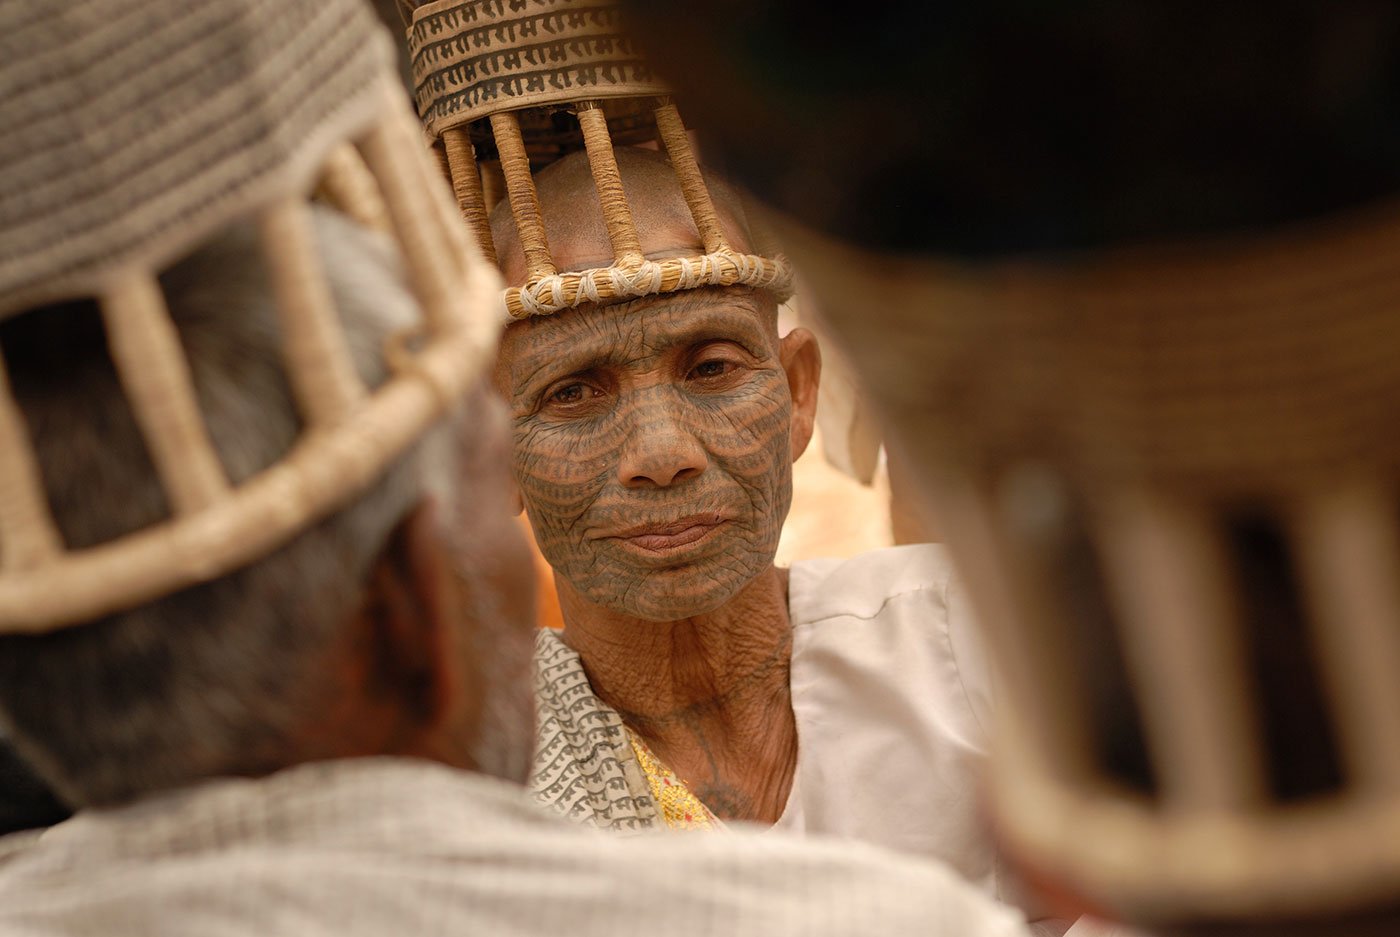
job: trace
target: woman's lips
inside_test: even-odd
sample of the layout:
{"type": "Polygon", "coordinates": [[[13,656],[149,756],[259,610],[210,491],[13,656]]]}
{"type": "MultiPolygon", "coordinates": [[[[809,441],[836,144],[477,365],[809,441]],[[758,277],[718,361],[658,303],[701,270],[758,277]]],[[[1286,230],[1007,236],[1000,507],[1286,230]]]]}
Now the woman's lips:
{"type": "Polygon", "coordinates": [[[648,552],[660,553],[669,551],[695,543],[705,538],[726,521],[714,513],[687,517],[670,523],[632,528],[612,536],[648,552]]]}

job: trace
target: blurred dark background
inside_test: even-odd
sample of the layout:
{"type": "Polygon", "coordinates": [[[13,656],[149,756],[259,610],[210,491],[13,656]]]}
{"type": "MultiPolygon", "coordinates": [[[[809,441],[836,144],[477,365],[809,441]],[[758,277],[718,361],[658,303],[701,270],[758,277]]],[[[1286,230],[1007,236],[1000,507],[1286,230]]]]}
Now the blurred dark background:
{"type": "Polygon", "coordinates": [[[1400,189],[1400,4],[1364,0],[1214,3],[1195,0],[935,3],[902,0],[829,6],[791,0],[625,0],[632,21],[662,75],[675,86],[683,115],[701,131],[710,157],[761,197],[811,226],[874,248],[986,255],[1067,250],[1251,229],[1341,210],[1400,189]]]}
{"type": "Polygon", "coordinates": [[[51,825],[67,817],[70,813],[52,794],[20,758],[7,738],[0,736],[0,835],[27,829],[51,825]]]}

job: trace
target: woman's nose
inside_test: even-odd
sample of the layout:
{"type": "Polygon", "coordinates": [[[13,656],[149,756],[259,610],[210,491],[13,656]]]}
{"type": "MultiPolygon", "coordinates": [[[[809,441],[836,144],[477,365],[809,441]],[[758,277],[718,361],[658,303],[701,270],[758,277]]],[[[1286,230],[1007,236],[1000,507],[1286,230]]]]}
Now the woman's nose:
{"type": "Polygon", "coordinates": [[[709,465],[705,450],[672,403],[647,394],[648,399],[638,402],[639,409],[619,460],[618,479],[625,487],[666,487],[699,476],[709,465]]]}

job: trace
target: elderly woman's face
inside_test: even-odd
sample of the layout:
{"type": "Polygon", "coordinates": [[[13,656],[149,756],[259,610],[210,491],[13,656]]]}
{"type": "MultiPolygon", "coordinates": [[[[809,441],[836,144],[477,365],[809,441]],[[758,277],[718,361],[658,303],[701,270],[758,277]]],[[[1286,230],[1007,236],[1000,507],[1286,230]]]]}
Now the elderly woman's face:
{"type": "Polygon", "coordinates": [[[513,411],[515,475],[542,552],[557,572],[594,603],[649,620],[671,620],[715,610],[772,563],[791,495],[792,403],[769,298],[746,290],[726,289],[662,296],[624,305],[569,312],[519,323],[507,329],[497,379],[513,411]]]}

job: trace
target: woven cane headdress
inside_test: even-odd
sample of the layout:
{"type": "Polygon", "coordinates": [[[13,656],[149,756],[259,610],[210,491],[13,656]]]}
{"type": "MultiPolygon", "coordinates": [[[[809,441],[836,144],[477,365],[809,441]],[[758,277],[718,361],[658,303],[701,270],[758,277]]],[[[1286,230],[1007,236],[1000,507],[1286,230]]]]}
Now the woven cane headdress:
{"type": "Polygon", "coordinates": [[[1393,904],[1400,889],[1400,436],[1394,429],[1400,394],[1400,213],[1394,205],[1257,237],[990,264],[869,254],[792,224],[781,231],[859,356],[892,424],[925,472],[925,492],[960,567],[1004,676],[991,812],[1009,850],[1054,883],[1113,916],[1136,923],[1286,920],[1393,904]]]}
{"type": "Polygon", "coordinates": [[[39,6],[10,0],[0,3],[0,317],[45,314],[35,306],[90,297],[100,306],[114,364],[174,513],[163,522],[89,549],[67,550],[55,525],[26,427],[0,364],[0,632],[41,632],[76,624],[209,580],[265,555],[364,490],[458,398],[479,373],[493,345],[499,278],[467,240],[393,72],[391,42],[358,0],[79,0],[39,6]],[[178,338],[156,274],[241,217],[255,219],[278,306],[287,374],[305,427],[299,441],[282,459],[237,486],[230,482],[206,432],[178,338]],[[309,200],[317,186],[330,201],[364,224],[383,225],[396,243],[423,317],[414,342],[387,356],[391,378],[372,392],[357,377],[313,240],[309,200]]]}
{"type": "Polygon", "coordinates": [[[505,290],[505,305],[509,319],[550,314],[588,303],[602,303],[707,286],[743,285],[767,289],[784,299],[791,293],[792,274],[785,258],[739,252],[727,242],[677,109],[619,27],[617,11],[610,2],[579,3],[572,0],[441,0],[421,4],[401,0],[411,18],[408,34],[419,112],[450,176],[462,214],[490,254],[488,214],[493,193],[482,182],[502,178],[528,267],[523,285],[505,290]],[[560,273],[551,255],[531,171],[578,148],[586,150],[615,259],[610,267],[560,273]],[[616,163],[613,146],[653,142],[663,146],[700,235],[704,253],[660,260],[645,259],[616,163]]]}

